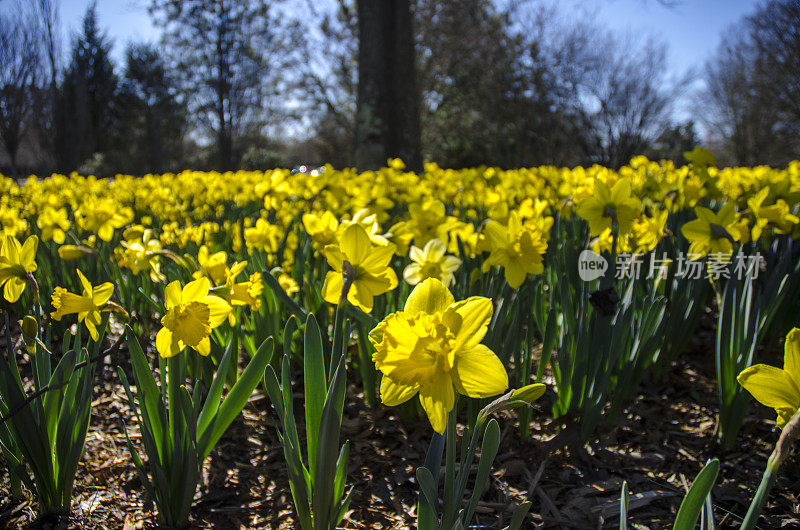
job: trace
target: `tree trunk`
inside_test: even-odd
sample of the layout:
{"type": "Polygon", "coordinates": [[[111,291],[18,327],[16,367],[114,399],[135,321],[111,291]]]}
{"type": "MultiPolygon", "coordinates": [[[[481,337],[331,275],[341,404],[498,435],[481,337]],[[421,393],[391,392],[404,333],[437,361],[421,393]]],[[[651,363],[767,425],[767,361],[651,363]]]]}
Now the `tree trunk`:
{"type": "Polygon", "coordinates": [[[418,171],[422,169],[420,138],[419,97],[416,84],[414,38],[410,0],[358,0],[359,33],[359,73],[354,160],[359,170],[371,170],[385,166],[387,158],[401,157],[410,170],[418,171]]]}

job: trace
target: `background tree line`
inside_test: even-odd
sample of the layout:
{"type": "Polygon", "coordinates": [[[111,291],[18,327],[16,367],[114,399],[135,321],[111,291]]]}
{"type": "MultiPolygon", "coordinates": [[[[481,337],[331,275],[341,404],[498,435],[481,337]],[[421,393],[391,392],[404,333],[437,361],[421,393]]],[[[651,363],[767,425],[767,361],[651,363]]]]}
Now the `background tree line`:
{"type": "Polygon", "coordinates": [[[304,163],[369,168],[382,165],[388,156],[400,156],[414,169],[427,159],[446,167],[604,164],[616,168],[638,154],[682,162],[682,154],[700,141],[693,121],[674,122],[678,102],[690,102],[690,115],[707,131],[704,140],[725,164],[784,164],[800,155],[800,0],[766,0],[723,37],[715,56],[694,73],[676,79],[668,70],[664,43],[613,33],[586,18],[577,22],[555,3],[533,0],[387,0],[380,2],[361,0],[144,0],[162,35],[159,44],[135,43],[127,45],[120,65],[112,60],[112,41],[99,25],[94,4],[89,5],[80,30],[62,43],[57,0],[0,0],[0,172],[15,174],[81,171],[104,176],[197,169],[260,169],[304,163]],[[691,87],[698,77],[703,81],[700,92],[691,87]]]}

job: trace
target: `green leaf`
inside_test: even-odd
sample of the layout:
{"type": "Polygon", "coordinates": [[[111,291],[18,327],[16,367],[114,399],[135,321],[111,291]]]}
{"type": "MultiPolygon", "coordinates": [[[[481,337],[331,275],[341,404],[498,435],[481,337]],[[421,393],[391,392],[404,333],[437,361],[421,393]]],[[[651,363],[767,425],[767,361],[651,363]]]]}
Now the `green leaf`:
{"type": "Polygon", "coordinates": [[[76,351],[70,350],[61,358],[47,384],[51,389],[44,394],[44,416],[46,429],[52,445],[55,443],[55,431],[58,419],[58,414],[61,398],[65,392],[65,387],[72,375],[76,361],[76,351]]]}
{"type": "Polygon", "coordinates": [[[283,426],[284,422],[284,414],[285,410],[283,404],[282,396],[279,384],[274,370],[271,365],[266,367],[264,377],[264,384],[270,400],[279,418],[279,421],[283,426]]]}
{"type": "Polygon", "coordinates": [[[213,380],[199,417],[197,421],[197,432],[200,438],[204,435],[207,429],[212,423],[214,417],[219,409],[221,396],[227,379],[227,372],[229,367],[233,349],[236,347],[236,341],[233,340],[228,343],[213,380]]]}
{"type": "Polygon", "coordinates": [[[291,313],[301,321],[306,319],[306,313],[283,289],[276,278],[268,271],[264,271],[262,274],[263,281],[268,285],[275,295],[286,307],[291,313]]]}
{"type": "Polygon", "coordinates": [[[694,530],[705,502],[716,480],[720,467],[720,463],[718,459],[713,459],[707,463],[694,480],[680,507],[673,526],[673,530],[694,530]]]}
{"type": "MultiPolygon", "coordinates": [[[[142,430],[147,429],[154,441],[156,447],[162,448],[165,428],[167,424],[167,416],[160,392],[137,338],[129,326],[126,331],[128,338],[128,345],[134,377],[138,391],[139,405],[142,415],[143,424],[139,426],[142,430]]],[[[163,453],[159,452],[159,459],[163,457],[163,453]]]]}
{"type": "MultiPolygon", "coordinates": [[[[343,495],[347,477],[347,465],[349,458],[349,449],[350,445],[348,440],[342,447],[337,461],[336,466],[334,485],[334,499],[339,499],[343,495]]],[[[335,524],[339,523],[338,519],[335,524]]]]}
{"type": "Polygon", "coordinates": [[[485,487],[493,463],[499,447],[500,437],[500,431],[499,426],[496,420],[492,418],[488,423],[481,446],[481,455],[478,464],[478,470],[476,475],[475,484],[469,504],[463,520],[464,524],[468,525],[485,487]]]}
{"type": "MultiPolygon", "coordinates": [[[[419,467],[416,471],[417,482],[418,482],[420,489],[430,507],[436,507],[438,502],[437,486],[431,471],[425,467],[419,467]]],[[[431,528],[439,529],[440,525],[435,515],[430,521],[433,523],[431,528]]]]}
{"type": "Polygon", "coordinates": [[[205,434],[198,444],[199,461],[203,462],[230,424],[244,407],[261,379],[272,356],[273,344],[272,337],[268,337],[257,352],[256,356],[251,359],[246,368],[221,405],[213,421],[213,426],[206,430],[205,434]]]}
{"type": "Polygon", "coordinates": [[[515,508],[512,517],[510,524],[503,530],[518,530],[522,525],[524,521],[525,517],[528,513],[532,505],[531,501],[525,501],[515,508]]]}
{"type": "Polygon", "coordinates": [[[627,530],[628,507],[629,505],[629,495],[627,481],[623,481],[621,494],[620,499],[620,519],[619,530],[627,530]]]}
{"type": "Polygon", "coordinates": [[[559,333],[558,326],[558,313],[552,308],[547,316],[546,327],[543,334],[543,340],[542,349],[536,376],[536,381],[541,381],[548,364],[549,364],[556,341],[559,333]]]}
{"type": "Polygon", "coordinates": [[[307,450],[310,474],[314,475],[316,468],[317,449],[320,424],[327,393],[327,384],[322,339],[318,325],[313,315],[309,315],[306,321],[304,344],[304,359],[305,414],[307,438],[307,450]]]}
{"type": "Polygon", "coordinates": [[[342,399],[345,391],[346,375],[344,357],[337,366],[321,417],[317,453],[316,470],[312,473],[313,481],[313,491],[312,508],[315,520],[315,526],[322,528],[329,528],[336,515],[338,500],[334,498],[334,484],[335,484],[341,422],[341,418],[336,409],[336,403],[342,399]]]}

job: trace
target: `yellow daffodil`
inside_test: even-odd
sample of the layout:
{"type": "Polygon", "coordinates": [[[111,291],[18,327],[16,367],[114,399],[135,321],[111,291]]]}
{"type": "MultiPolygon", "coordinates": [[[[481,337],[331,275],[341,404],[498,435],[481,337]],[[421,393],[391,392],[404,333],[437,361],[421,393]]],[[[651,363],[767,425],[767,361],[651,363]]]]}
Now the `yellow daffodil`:
{"type": "Polygon", "coordinates": [[[335,244],[338,225],[338,221],[331,211],[326,211],[321,214],[307,213],[302,216],[302,222],[305,229],[316,245],[321,249],[330,244],[335,244]]]}
{"type": "Polygon", "coordinates": [[[159,252],[162,248],[161,242],[153,237],[152,230],[139,226],[128,228],[123,234],[124,240],[120,242],[121,248],[115,249],[118,259],[118,265],[123,268],[128,268],[137,276],[142,270],[149,269],[150,278],[154,282],[163,282],[167,277],[161,273],[159,252]]]}
{"type": "Polygon", "coordinates": [[[226,284],[223,297],[233,306],[242,306],[247,305],[257,312],[261,305],[261,295],[263,291],[263,281],[260,273],[256,272],[251,275],[245,282],[234,282],[226,284]]]}
{"type": "Polygon", "coordinates": [[[0,284],[3,288],[3,296],[8,302],[13,303],[17,301],[25,289],[28,275],[38,269],[35,259],[39,241],[37,236],[29,236],[22,245],[15,237],[6,236],[4,240],[0,240],[0,284]]]}
{"type": "Polygon", "coordinates": [[[440,280],[448,287],[455,282],[454,272],[461,266],[461,260],[453,256],[446,255],[447,250],[444,243],[437,239],[431,239],[422,250],[415,246],[411,247],[409,255],[413,263],[409,264],[404,270],[403,275],[405,281],[411,285],[416,285],[426,278],[436,278],[440,280]]]}
{"type": "Polygon", "coordinates": [[[477,398],[491,397],[508,389],[508,375],[500,359],[487,347],[480,343],[486,333],[493,311],[491,299],[481,297],[472,297],[457,303],[441,280],[430,278],[417,285],[409,297],[402,311],[392,313],[370,332],[369,338],[376,350],[372,357],[377,369],[383,373],[380,391],[382,402],[390,406],[399,405],[417,394],[434,430],[444,434],[447,414],[454,406],[454,389],[461,394],[477,398]]]}
{"type": "Polygon", "coordinates": [[[351,224],[343,231],[338,245],[330,245],[326,247],[325,252],[328,263],[334,270],[327,273],[322,290],[323,300],[333,304],[339,304],[344,284],[344,272],[352,275],[352,282],[347,293],[347,301],[365,312],[371,312],[373,305],[373,298],[395,288],[398,282],[396,274],[389,264],[396,246],[388,242],[382,245],[375,244],[361,224],[351,224]]]}
{"type": "MultiPolygon", "coordinates": [[[[505,279],[512,288],[518,288],[525,280],[528,274],[540,274],[543,270],[543,257],[548,245],[547,240],[537,226],[531,223],[522,223],[516,212],[512,211],[509,215],[507,226],[491,219],[486,225],[484,230],[491,252],[489,257],[483,264],[484,271],[494,266],[501,266],[504,270],[505,279]]],[[[548,232],[553,221],[552,217],[548,217],[549,221],[545,225],[548,232]]]]}
{"type": "Polygon", "coordinates": [[[409,204],[408,219],[395,224],[390,230],[393,236],[392,240],[400,247],[400,254],[404,255],[409,244],[413,241],[417,246],[422,247],[432,239],[448,240],[448,230],[456,224],[456,218],[446,215],[446,208],[442,201],[434,199],[428,199],[421,203],[415,203],[409,204]]]}
{"type": "Polygon", "coordinates": [[[716,164],[716,158],[708,149],[697,146],[691,151],[689,151],[682,153],[685,159],[696,166],[701,167],[711,166],[716,164]]]}
{"type": "Polygon", "coordinates": [[[65,240],[65,231],[69,229],[70,225],[66,209],[62,208],[57,209],[48,206],[37,218],[37,225],[41,231],[43,241],[53,240],[56,244],[63,244],[65,240]]]}
{"type": "Polygon", "coordinates": [[[613,227],[611,222],[615,220],[620,234],[627,234],[630,230],[634,221],[639,215],[642,209],[641,200],[631,196],[631,183],[629,179],[623,178],[618,181],[610,188],[600,180],[594,180],[594,194],[580,201],[575,210],[578,216],[587,221],[592,236],[597,236],[606,229],[613,227]]]}
{"type": "Polygon", "coordinates": [[[766,187],[753,197],[747,200],[747,203],[751,212],[755,218],[755,222],[752,231],[752,240],[758,240],[762,232],[767,225],[771,224],[777,233],[789,233],[800,222],[800,218],[792,214],[788,205],[785,200],[781,199],[776,200],[775,204],[768,206],[763,205],[770,192],[770,188],[766,187]]]}
{"type": "Polygon", "coordinates": [[[228,269],[227,264],[227,253],[223,251],[219,251],[215,253],[211,254],[207,246],[204,245],[199,248],[197,261],[201,269],[194,272],[192,276],[196,279],[203,277],[209,278],[215,284],[225,283],[228,269]]]}
{"type": "Polygon", "coordinates": [[[168,312],[160,319],[163,326],[156,336],[156,349],[162,357],[170,357],[180,353],[187,345],[206,357],[210,352],[210,343],[209,336],[212,330],[224,322],[231,310],[231,306],[222,298],[209,294],[211,285],[207,277],[202,277],[186,284],[182,289],[179,281],[172,281],[165,289],[165,308],[168,312]]]}
{"type": "Polygon", "coordinates": [[[123,207],[113,199],[109,198],[101,199],[90,199],[86,201],[76,213],[80,224],[82,228],[92,231],[102,240],[108,242],[113,238],[115,230],[123,227],[129,223],[133,217],[133,213],[131,209],[127,207],[123,207]]]}
{"type": "Polygon", "coordinates": [[[50,314],[54,320],[60,321],[63,316],[67,314],[77,313],[79,322],[83,321],[93,340],[98,342],[99,338],[97,327],[102,322],[100,313],[111,297],[114,290],[114,284],[107,282],[93,287],[81,271],[76,270],[83,288],[83,295],[72,294],[62,287],[56,287],[52,295],[51,303],[56,310],[50,314]]]}
{"type": "Polygon", "coordinates": [[[278,226],[271,224],[265,219],[259,218],[256,222],[255,226],[245,229],[244,234],[246,243],[248,248],[261,250],[268,253],[273,254],[277,252],[279,245],[284,235],[284,230],[278,226]]]}
{"type": "Polygon", "coordinates": [[[800,407],[800,329],[794,327],[786,337],[783,369],[763,364],[754,365],[742,371],[737,378],[739,383],[752,394],[754,398],[764,405],[775,409],[778,415],[777,422],[778,427],[782,428],[800,407]]]}
{"type": "Polygon", "coordinates": [[[694,209],[698,218],[685,224],[681,228],[681,232],[690,243],[689,256],[703,257],[712,252],[715,257],[722,257],[723,262],[728,262],[733,251],[733,242],[741,240],[741,236],[737,223],[738,219],[734,202],[727,202],[716,214],[712,210],[699,206],[694,209]]]}
{"type": "Polygon", "coordinates": [[[637,251],[640,253],[646,253],[652,251],[658,245],[665,231],[668,214],[668,210],[654,210],[652,217],[642,216],[633,223],[632,233],[637,245],[637,251]]]}
{"type": "Polygon", "coordinates": [[[6,236],[15,237],[26,232],[28,228],[28,222],[23,216],[19,208],[9,207],[0,202],[0,239],[6,236]]]}
{"type": "Polygon", "coordinates": [[[297,282],[293,277],[283,271],[278,277],[279,284],[287,294],[291,296],[299,291],[299,286],[297,282]]]}
{"type": "Polygon", "coordinates": [[[94,249],[81,245],[66,244],[60,246],[58,249],[58,254],[61,259],[65,261],[71,261],[83,258],[94,253],[94,249]]]}

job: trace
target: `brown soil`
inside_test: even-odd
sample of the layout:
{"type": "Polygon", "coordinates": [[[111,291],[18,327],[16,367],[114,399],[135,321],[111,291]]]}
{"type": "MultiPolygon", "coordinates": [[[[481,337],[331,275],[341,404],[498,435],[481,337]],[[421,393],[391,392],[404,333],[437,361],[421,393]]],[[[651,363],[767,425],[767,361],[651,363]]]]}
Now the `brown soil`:
{"type": "MultiPolygon", "coordinates": [[[[489,484],[474,520],[477,528],[503,528],[516,504],[528,498],[534,503],[523,528],[618,528],[620,484],[626,479],[631,493],[629,525],[634,528],[670,528],[686,487],[709,458],[719,457],[723,465],[713,493],[717,528],[737,528],[757,487],[766,461],[777,439],[773,411],[753,403],[733,451],[720,452],[713,436],[717,409],[713,356],[707,329],[699,332],[689,354],[674,365],[663,383],[648,382],[614,426],[600,428],[598,436],[577,453],[550,443],[559,430],[549,418],[552,395],[543,397],[534,407],[531,440],[520,439],[516,416],[509,413],[500,418],[502,441],[489,484]]],[[[102,372],[102,387],[96,399],[84,457],[76,482],[72,515],[58,520],[36,520],[36,500],[12,503],[6,475],[0,484],[0,525],[12,528],[152,528],[157,524],[153,505],[146,497],[127,450],[123,428],[125,424],[135,441],[137,435],[123,391],[109,367],[102,372]]],[[[275,430],[275,416],[263,394],[256,394],[205,464],[204,482],[199,489],[192,512],[192,525],[207,528],[295,528],[295,522],[282,451],[275,430]]],[[[342,433],[352,443],[348,476],[356,490],[343,528],[413,528],[417,489],[413,470],[423,462],[432,431],[426,423],[403,424],[390,407],[366,407],[354,388],[350,389],[342,433]]],[[[800,528],[800,501],[797,496],[800,461],[794,454],[785,462],[758,528],[800,528]]],[[[123,354],[116,354],[111,362],[125,363],[123,354]]]]}

